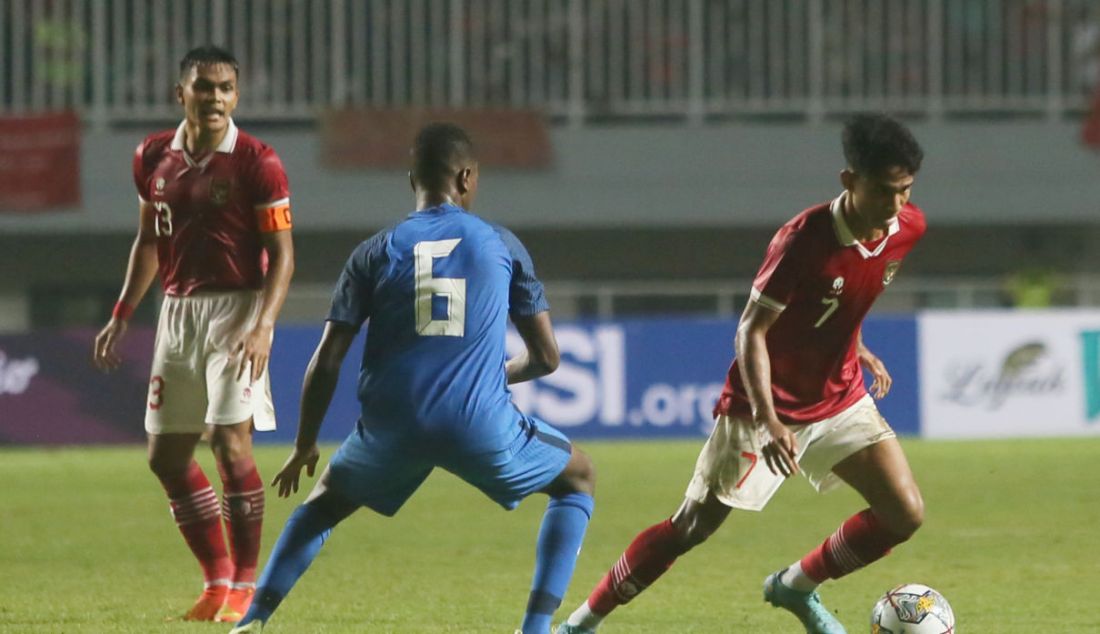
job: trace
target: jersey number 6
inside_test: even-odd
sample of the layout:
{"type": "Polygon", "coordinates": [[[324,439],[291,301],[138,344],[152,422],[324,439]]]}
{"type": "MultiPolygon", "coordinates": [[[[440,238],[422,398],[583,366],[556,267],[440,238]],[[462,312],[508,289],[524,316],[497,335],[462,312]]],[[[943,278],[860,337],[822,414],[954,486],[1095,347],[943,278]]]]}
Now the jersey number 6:
{"type": "Polygon", "coordinates": [[[462,278],[438,278],[432,276],[433,260],[449,256],[462,239],[458,239],[419,242],[414,246],[415,294],[415,308],[417,333],[422,336],[464,336],[466,280],[462,278]],[[437,296],[446,302],[446,319],[433,319],[433,305],[437,296]]]}

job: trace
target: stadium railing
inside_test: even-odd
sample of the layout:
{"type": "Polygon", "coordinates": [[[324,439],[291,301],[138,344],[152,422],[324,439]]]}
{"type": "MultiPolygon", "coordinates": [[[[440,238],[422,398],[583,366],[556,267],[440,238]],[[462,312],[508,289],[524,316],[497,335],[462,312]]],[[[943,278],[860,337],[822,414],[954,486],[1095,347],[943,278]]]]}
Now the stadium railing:
{"type": "MultiPolygon", "coordinates": [[[[618,280],[547,280],[546,289],[555,319],[617,319],[652,316],[692,316],[733,319],[739,316],[747,300],[751,279],[723,280],[625,281],[618,280]]],[[[1010,307],[1013,301],[1006,280],[992,277],[913,277],[896,279],[876,303],[875,313],[911,314],[924,309],[989,309],[1010,307]]],[[[51,306],[37,306],[31,294],[0,292],[0,334],[26,333],[37,327],[98,326],[104,310],[103,296],[113,301],[115,288],[111,288],[101,297],[48,294],[51,306]]],[[[296,282],[292,285],[279,322],[290,324],[319,324],[325,319],[331,299],[332,284],[296,282]]],[[[1057,281],[1052,303],[1054,307],[1100,307],[1100,275],[1066,275],[1057,281]]],[[[152,289],[139,318],[147,323],[152,319],[159,301],[159,289],[152,289]]]]}
{"type": "MultiPolygon", "coordinates": [[[[725,281],[702,280],[650,281],[547,281],[546,291],[555,316],[561,318],[621,318],[633,315],[688,314],[735,319],[743,310],[751,284],[751,279],[725,281]]],[[[923,309],[982,309],[1007,307],[1012,303],[1004,280],[990,277],[920,277],[895,280],[876,303],[876,312],[893,312],[910,313],[923,309]]],[[[324,284],[296,284],[292,288],[282,313],[287,321],[306,322],[323,320],[329,305],[332,287],[324,284]]],[[[1055,297],[1057,305],[1076,307],[1100,307],[1100,276],[1078,275],[1060,279],[1055,297]]]]}
{"type": "Polygon", "coordinates": [[[673,116],[699,122],[709,117],[785,115],[817,119],[854,110],[887,109],[927,116],[1024,114],[1054,117],[1085,110],[1100,73],[1100,3],[1090,0],[317,0],[309,2],[261,0],[0,0],[0,114],[76,108],[92,124],[107,125],[177,116],[172,88],[178,59],[192,46],[213,41],[236,52],[243,65],[242,92],[250,119],[306,122],[325,109],[352,106],[393,107],[517,107],[541,109],[553,118],[579,124],[590,120],[673,116]]]}

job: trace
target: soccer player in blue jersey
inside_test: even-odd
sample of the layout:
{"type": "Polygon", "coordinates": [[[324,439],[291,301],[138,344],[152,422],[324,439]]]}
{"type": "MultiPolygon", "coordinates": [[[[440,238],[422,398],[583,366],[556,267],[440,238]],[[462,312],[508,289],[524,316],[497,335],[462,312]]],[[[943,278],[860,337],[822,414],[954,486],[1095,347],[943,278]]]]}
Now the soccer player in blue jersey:
{"type": "Polygon", "coordinates": [[[593,507],[594,471],[589,458],[553,427],[521,412],[511,403],[507,385],[552,373],[560,359],[544,293],[526,249],[513,234],[468,212],[478,189],[478,168],[469,136],[455,125],[436,123],[423,128],[416,138],[410,175],[417,211],[362,243],[349,258],[337,284],[323,335],[304,377],[299,427],[294,450],[273,482],[283,498],[297,491],[302,468],[312,477],[319,455],[315,440],[333,394],[343,358],[362,324],[370,320],[358,387],[361,415],[356,427],[331,460],[308,499],[290,516],[261,576],[252,606],[232,633],[258,633],[316,555],[334,526],[363,505],[385,516],[393,516],[436,466],[455,473],[509,511],[531,493],[545,492],[550,498],[538,538],[534,578],[520,633],[545,634],[570,580],[593,507]],[[506,360],[505,335],[509,316],[527,346],[525,354],[506,360]]]}

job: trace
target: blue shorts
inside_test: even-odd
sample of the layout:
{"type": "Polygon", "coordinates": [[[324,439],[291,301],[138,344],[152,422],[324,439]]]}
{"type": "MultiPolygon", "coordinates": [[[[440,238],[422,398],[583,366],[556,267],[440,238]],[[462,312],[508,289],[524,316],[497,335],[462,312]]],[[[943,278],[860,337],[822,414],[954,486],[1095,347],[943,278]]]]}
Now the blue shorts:
{"type": "Polygon", "coordinates": [[[507,510],[515,509],[522,499],[545,488],[561,473],[570,460],[572,448],[569,438],[549,424],[532,417],[524,417],[518,426],[516,436],[506,448],[488,453],[469,453],[450,447],[426,444],[420,437],[401,434],[382,435],[365,433],[360,427],[347,438],[330,461],[329,487],[345,498],[387,516],[393,516],[437,466],[449,471],[480,490],[507,510]]]}

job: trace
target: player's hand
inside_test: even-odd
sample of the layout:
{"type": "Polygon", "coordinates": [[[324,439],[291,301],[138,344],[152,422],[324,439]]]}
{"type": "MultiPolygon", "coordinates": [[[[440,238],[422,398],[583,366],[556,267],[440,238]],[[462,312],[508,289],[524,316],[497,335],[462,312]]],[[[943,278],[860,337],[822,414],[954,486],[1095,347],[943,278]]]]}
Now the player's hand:
{"type": "Polygon", "coordinates": [[[873,376],[873,381],[870,387],[870,392],[874,398],[881,399],[887,395],[892,385],[892,379],[883,362],[867,348],[861,345],[857,350],[857,355],[860,363],[873,376]]]}
{"type": "Polygon", "coordinates": [[[319,458],[319,451],[315,443],[304,450],[296,447],[288,458],[279,472],[273,479],[271,484],[278,487],[278,496],[285,498],[298,491],[301,471],[304,466],[308,476],[313,477],[319,458]]]}
{"type": "Polygon", "coordinates": [[[115,347],[125,334],[128,326],[127,321],[118,319],[112,318],[95,338],[93,353],[93,364],[103,371],[108,372],[118,368],[121,364],[122,360],[115,347]]]}
{"type": "Polygon", "coordinates": [[[789,477],[799,471],[797,460],[798,450],[796,438],[789,428],[779,420],[773,418],[764,424],[765,429],[770,437],[762,449],[768,469],[774,474],[789,477]]]}
{"type": "Polygon", "coordinates": [[[257,325],[247,336],[233,348],[231,358],[240,358],[237,376],[238,381],[245,375],[246,369],[250,369],[250,383],[256,382],[263,374],[266,369],[270,355],[272,342],[273,330],[270,326],[257,325]]]}

